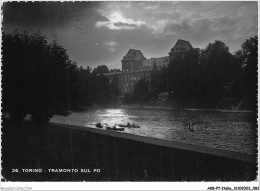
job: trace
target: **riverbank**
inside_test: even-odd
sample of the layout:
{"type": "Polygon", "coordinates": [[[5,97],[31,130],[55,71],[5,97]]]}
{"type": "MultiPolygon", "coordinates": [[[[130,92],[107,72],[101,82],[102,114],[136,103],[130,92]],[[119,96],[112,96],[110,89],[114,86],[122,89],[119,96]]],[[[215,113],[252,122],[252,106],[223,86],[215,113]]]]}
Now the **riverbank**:
{"type": "MultiPolygon", "coordinates": [[[[105,108],[110,108],[131,109],[158,109],[171,110],[175,110],[177,109],[172,106],[156,106],[142,105],[134,104],[131,104],[127,105],[111,105],[107,106],[106,104],[105,108]]],[[[237,113],[256,113],[255,111],[251,110],[234,110],[222,109],[218,109],[210,108],[212,109],[196,108],[182,108],[183,110],[188,111],[199,111],[220,112],[237,113]]],[[[100,107],[96,106],[92,107],[94,108],[103,108],[105,107],[99,106],[100,107]]],[[[179,107],[178,109],[180,109],[179,107]]]]}
{"type": "Polygon", "coordinates": [[[40,127],[28,122],[24,122],[20,124],[13,124],[9,122],[4,122],[2,145],[3,150],[2,154],[3,166],[2,176],[9,181],[232,181],[247,181],[256,179],[256,164],[241,161],[219,156],[215,156],[203,153],[157,145],[103,134],[76,129],[60,127],[53,124],[45,125],[40,127]],[[88,169],[93,172],[49,172],[48,169],[88,169]],[[42,169],[43,173],[24,173],[21,169],[42,169]],[[100,169],[100,173],[94,173],[93,169],[100,169]],[[12,169],[19,169],[18,173],[12,172],[12,169]]]}

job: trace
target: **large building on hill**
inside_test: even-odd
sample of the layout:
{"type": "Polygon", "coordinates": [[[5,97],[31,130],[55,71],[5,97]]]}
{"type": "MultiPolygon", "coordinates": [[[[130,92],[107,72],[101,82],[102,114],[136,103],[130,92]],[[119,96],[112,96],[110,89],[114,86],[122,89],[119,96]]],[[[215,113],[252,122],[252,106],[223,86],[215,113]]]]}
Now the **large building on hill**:
{"type": "Polygon", "coordinates": [[[143,54],[140,50],[130,49],[121,61],[122,63],[122,71],[120,72],[109,73],[103,74],[108,77],[110,84],[113,80],[117,79],[119,88],[121,94],[129,94],[133,93],[134,88],[137,82],[142,79],[145,79],[148,84],[148,90],[151,91],[151,74],[154,67],[156,67],[159,72],[163,67],[167,68],[168,64],[174,59],[179,58],[183,59],[185,52],[192,48],[192,46],[189,41],[181,40],[179,39],[174,46],[170,51],[167,56],[155,58],[146,59],[143,54]]]}

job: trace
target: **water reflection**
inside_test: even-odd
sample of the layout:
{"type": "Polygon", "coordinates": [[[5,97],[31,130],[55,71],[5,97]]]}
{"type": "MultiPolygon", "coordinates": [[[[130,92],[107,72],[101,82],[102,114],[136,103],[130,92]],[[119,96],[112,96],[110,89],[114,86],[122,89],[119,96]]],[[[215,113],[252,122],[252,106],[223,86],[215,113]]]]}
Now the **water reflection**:
{"type": "Polygon", "coordinates": [[[127,123],[131,121],[130,118],[130,117],[132,118],[136,116],[130,116],[130,115],[126,113],[124,109],[107,109],[103,111],[96,115],[99,117],[101,123],[106,123],[110,125],[112,125],[122,123],[127,123]]]}
{"type": "Polygon", "coordinates": [[[187,112],[185,111],[175,112],[171,110],[136,109],[135,109],[102,109],[98,110],[92,110],[81,113],[74,113],[68,117],[56,116],[50,121],[68,124],[73,124],[81,126],[89,126],[87,124],[99,122],[111,125],[122,123],[124,124],[129,123],[134,123],[142,127],[137,129],[127,127],[123,133],[128,133],[145,136],[193,144],[236,151],[248,153],[255,153],[256,135],[256,122],[253,114],[245,113],[233,113],[235,114],[227,113],[205,112],[187,112]],[[189,131],[188,125],[190,123],[191,123],[195,132],[189,131]]]}

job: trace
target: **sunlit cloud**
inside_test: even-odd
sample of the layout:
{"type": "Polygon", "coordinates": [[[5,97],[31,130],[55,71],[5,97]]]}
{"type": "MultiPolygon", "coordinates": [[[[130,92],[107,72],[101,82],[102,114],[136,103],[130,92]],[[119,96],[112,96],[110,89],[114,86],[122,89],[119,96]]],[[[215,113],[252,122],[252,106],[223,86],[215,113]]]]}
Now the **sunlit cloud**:
{"type": "Polygon", "coordinates": [[[101,15],[108,19],[108,21],[99,21],[96,23],[96,27],[98,28],[103,27],[107,27],[108,29],[115,30],[122,30],[120,29],[126,30],[130,30],[141,27],[141,26],[145,25],[145,23],[144,21],[129,19],[131,18],[126,18],[119,12],[114,12],[109,15],[105,16],[106,15],[101,15]]]}
{"type": "MultiPolygon", "coordinates": [[[[210,32],[215,33],[220,32],[219,36],[223,36],[221,33],[226,30],[232,30],[236,37],[248,36],[252,31],[251,27],[257,25],[256,21],[251,19],[253,15],[257,13],[256,8],[249,4],[245,4],[237,2],[226,2],[221,3],[215,2],[138,2],[133,3],[125,2],[116,3],[114,2],[108,2],[98,9],[97,12],[108,19],[108,21],[97,21],[96,26],[98,28],[106,28],[110,30],[127,30],[140,29],[148,33],[158,35],[165,35],[176,34],[181,35],[183,27],[191,30],[184,32],[190,33],[200,29],[205,29],[210,32]],[[175,26],[181,26],[182,28],[175,30],[175,26]],[[248,10],[252,10],[249,13],[248,10]],[[195,29],[191,28],[195,26],[195,29]]],[[[199,33],[203,33],[203,31],[197,31],[199,33]]]]}
{"type": "Polygon", "coordinates": [[[4,32],[10,32],[16,29],[23,31],[34,32],[41,31],[50,41],[55,39],[66,48],[71,59],[75,61],[80,65],[87,65],[93,68],[99,65],[105,64],[110,68],[120,68],[122,58],[130,48],[138,49],[142,51],[146,58],[166,56],[169,51],[178,39],[189,40],[193,47],[205,48],[209,42],[216,40],[221,40],[229,47],[231,52],[238,50],[243,42],[248,38],[257,35],[258,27],[258,9],[257,2],[241,1],[224,2],[216,1],[184,1],[180,2],[174,1],[126,1],[120,2],[110,1],[102,2],[54,3],[47,6],[38,5],[41,3],[32,3],[33,7],[27,4],[4,7],[3,28],[4,32]]]}

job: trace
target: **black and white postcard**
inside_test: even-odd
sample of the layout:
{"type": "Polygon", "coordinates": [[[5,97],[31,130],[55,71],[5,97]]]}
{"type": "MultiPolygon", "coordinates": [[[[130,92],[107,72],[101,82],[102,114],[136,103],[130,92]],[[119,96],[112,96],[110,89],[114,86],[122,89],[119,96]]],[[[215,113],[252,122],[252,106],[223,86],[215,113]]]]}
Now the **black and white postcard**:
{"type": "Polygon", "coordinates": [[[87,1],[65,2],[53,1],[29,2],[6,1],[1,4],[2,15],[1,44],[1,85],[2,89],[1,120],[2,143],[1,158],[1,190],[37,190],[45,188],[45,184],[55,183],[57,187],[50,186],[45,189],[119,189],[235,190],[259,190],[258,177],[258,7],[258,1],[87,1]],[[76,188],[76,184],[85,185],[76,188]]]}

